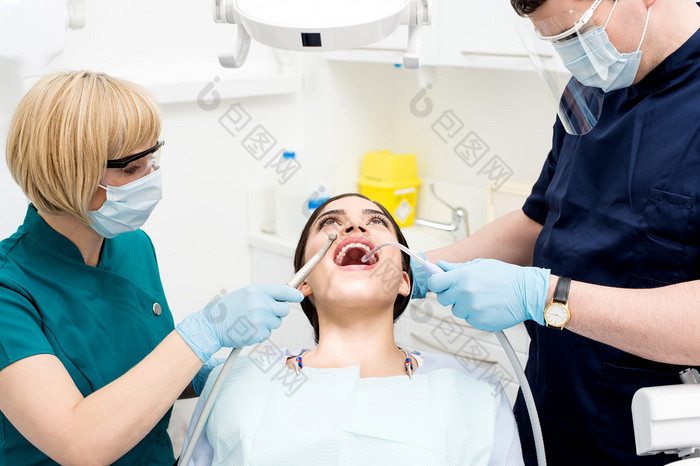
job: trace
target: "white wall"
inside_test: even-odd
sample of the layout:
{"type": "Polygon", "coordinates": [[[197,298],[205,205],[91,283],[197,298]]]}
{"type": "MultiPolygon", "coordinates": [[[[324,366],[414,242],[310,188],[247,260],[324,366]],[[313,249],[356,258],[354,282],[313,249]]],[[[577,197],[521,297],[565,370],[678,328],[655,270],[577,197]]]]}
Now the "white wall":
{"type": "Polygon", "coordinates": [[[390,65],[335,62],[328,65],[336,90],[334,97],[335,111],[331,112],[338,156],[359,168],[362,154],[372,150],[388,149],[398,153],[416,153],[420,175],[463,183],[482,184],[488,181],[487,173],[478,173],[493,155],[499,156],[513,172],[509,181],[528,185],[536,179],[549,148],[554,114],[534,72],[474,69],[438,68],[430,79],[431,89],[420,87],[415,71],[394,68],[390,65]],[[453,150],[470,132],[476,133],[490,149],[473,167],[466,164],[453,150]],[[454,123],[454,131],[446,131],[445,122],[454,123]],[[358,126],[362,130],[354,132],[345,129],[358,126]],[[427,98],[432,105],[432,111],[428,113],[427,98]],[[419,114],[425,109],[426,116],[419,114]]]}
{"type": "Polygon", "coordinates": [[[305,141],[314,140],[318,150],[334,161],[334,176],[334,187],[339,191],[355,190],[362,157],[366,152],[387,149],[397,153],[416,153],[420,176],[476,185],[497,184],[499,179],[488,179],[487,163],[497,155],[509,169],[508,183],[529,187],[536,180],[551,143],[551,127],[556,117],[535,72],[482,69],[442,68],[427,70],[429,89],[420,85],[417,73],[390,65],[319,60],[308,57],[305,65],[312,61],[319,81],[311,92],[319,92],[326,97],[303,100],[308,105],[316,105],[316,112],[326,118],[322,131],[309,126],[310,119],[306,120],[305,141]],[[488,147],[488,151],[471,167],[453,151],[459,142],[471,132],[476,133],[488,147]],[[445,117],[458,127],[461,120],[462,131],[446,132],[445,117]],[[426,98],[433,110],[428,112],[426,98]],[[451,116],[443,115],[451,110],[451,116]]]}
{"type": "Polygon", "coordinates": [[[5,162],[5,150],[6,136],[12,113],[21,96],[21,85],[14,66],[10,63],[0,60],[0,238],[5,238],[14,232],[24,217],[26,210],[27,202],[22,192],[12,179],[5,162]]]}

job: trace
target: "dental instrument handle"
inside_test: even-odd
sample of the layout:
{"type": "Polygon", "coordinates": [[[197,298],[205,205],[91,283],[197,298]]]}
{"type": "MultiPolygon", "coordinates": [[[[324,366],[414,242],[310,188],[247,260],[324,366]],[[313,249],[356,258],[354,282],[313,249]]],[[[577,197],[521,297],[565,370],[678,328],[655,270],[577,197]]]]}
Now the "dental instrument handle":
{"type": "Polygon", "coordinates": [[[292,277],[285,284],[295,289],[299,287],[324,256],[337,237],[335,232],[328,233],[328,238],[326,242],[316,254],[292,277]]]}
{"type": "MultiPolygon", "coordinates": [[[[182,456],[178,462],[178,465],[188,465],[194,452],[194,450],[203,430],[212,409],[218,393],[230,369],[241,351],[241,348],[234,348],[229,355],[216,379],[208,396],[196,424],[189,442],[182,456]]],[[[311,272],[322,259],[332,244],[337,239],[337,235],[334,231],[328,234],[328,239],[320,249],[286,284],[295,289],[306,279],[311,272]]]]}
{"type": "Polygon", "coordinates": [[[377,246],[366,254],[361,258],[362,262],[366,262],[380,249],[385,246],[392,246],[397,248],[404,252],[418,261],[425,270],[431,275],[445,271],[441,268],[425,259],[405,246],[399,243],[391,241],[386,241],[377,246]]]}
{"type": "Polygon", "coordinates": [[[421,265],[430,275],[433,275],[437,273],[441,273],[445,271],[440,268],[440,267],[434,264],[427,260],[422,260],[421,265]]]}
{"type": "Polygon", "coordinates": [[[178,462],[178,465],[188,465],[194,452],[195,448],[210,414],[211,410],[227,374],[243,348],[234,348],[227,358],[218,376],[214,383],[200,414],[187,447],[178,462]]]}

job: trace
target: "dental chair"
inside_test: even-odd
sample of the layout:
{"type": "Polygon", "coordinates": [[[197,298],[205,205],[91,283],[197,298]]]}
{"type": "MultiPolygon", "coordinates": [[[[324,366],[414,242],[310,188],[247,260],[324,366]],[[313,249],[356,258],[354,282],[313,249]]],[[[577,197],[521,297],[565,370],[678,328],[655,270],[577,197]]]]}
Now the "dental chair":
{"type": "Polygon", "coordinates": [[[668,464],[676,466],[700,466],[700,406],[700,373],[694,369],[689,369],[680,374],[683,384],[657,387],[649,387],[638,390],[633,397],[632,409],[637,455],[651,455],[661,453],[678,455],[681,459],[668,464]]]}

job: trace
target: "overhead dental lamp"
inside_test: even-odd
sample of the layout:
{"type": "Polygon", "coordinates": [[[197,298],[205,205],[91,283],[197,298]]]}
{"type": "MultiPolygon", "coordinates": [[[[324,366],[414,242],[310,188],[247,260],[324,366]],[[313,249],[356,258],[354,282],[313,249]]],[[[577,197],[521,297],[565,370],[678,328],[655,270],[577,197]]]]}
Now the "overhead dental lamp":
{"type": "Polygon", "coordinates": [[[217,23],[237,24],[238,33],[233,53],[218,55],[222,67],[238,68],[245,62],[252,38],[261,43],[272,47],[295,51],[335,51],[362,47],[380,41],[395,32],[399,25],[408,25],[408,41],[403,63],[406,68],[414,69],[420,66],[419,55],[423,25],[431,25],[431,0],[214,0],[214,18],[217,23]]]}

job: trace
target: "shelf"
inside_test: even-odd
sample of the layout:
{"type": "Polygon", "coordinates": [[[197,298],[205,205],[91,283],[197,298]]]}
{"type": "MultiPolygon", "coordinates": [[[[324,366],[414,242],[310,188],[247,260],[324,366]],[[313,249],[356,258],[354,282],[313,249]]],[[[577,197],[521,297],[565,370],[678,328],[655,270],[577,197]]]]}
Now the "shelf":
{"type": "MultiPolygon", "coordinates": [[[[406,50],[374,49],[354,49],[350,50],[324,53],[324,58],[331,61],[359,62],[364,63],[382,63],[394,66],[403,66],[403,57],[406,50]]],[[[421,65],[425,65],[423,62],[421,65]]]]}
{"type": "Polygon", "coordinates": [[[289,257],[293,257],[296,246],[296,241],[281,238],[274,234],[265,233],[260,231],[256,231],[250,230],[248,237],[248,243],[249,247],[259,248],[259,249],[289,257]]]}
{"type": "MultiPolygon", "coordinates": [[[[453,243],[453,239],[450,233],[422,226],[402,227],[402,232],[413,249],[417,251],[421,251],[439,248],[453,243]]],[[[292,257],[296,248],[296,240],[290,240],[278,237],[277,235],[262,232],[251,229],[248,236],[248,246],[282,255],[292,257]]]]}
{"type": "Polygon", "coordinates": [[[239,69],[229,69],[221,67],[215,59],[204,63],[183,63],[150,65],[141,67],[121,68],[113,75],[133,81],[143,86],[151,92],[160,104],[168,104],[188,102],[197,102],[201,94],[211,99],[210,89],[216,91],[222,100],[229,99],[299,93],[303,88],[303,78],[301,74],[293,72],[281,73],[262,66],[251,66],[239,69]]]}
{"type": "Polygon", "coordinates": [[[529,57],[517,54],[482,53],[466,51],[462,51],[460,55],[459,64],[453,64],[453,66],[461,66],[475,68],[512,70],[523,71],[534,71],[534,67],[529,57]]]}

